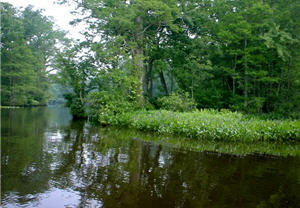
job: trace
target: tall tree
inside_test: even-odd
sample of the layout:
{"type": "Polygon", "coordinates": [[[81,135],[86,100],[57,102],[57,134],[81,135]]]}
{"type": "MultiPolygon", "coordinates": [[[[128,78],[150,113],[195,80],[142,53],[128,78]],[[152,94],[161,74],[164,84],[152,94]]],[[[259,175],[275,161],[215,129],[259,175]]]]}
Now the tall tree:
{"type": "Polygon", "coordinates": [[[24,30],[22,23],[22,19],[18,18],[18,11],[9,4],[5,3],[1,3],[1,37],[2,35],[1,42],[1,59],[2,63],[1,84],[1,91],[2,95],[1,104],[8,105],[16,105],[37,104],[37,101],[34,100],[31,93],[35,91],[34,82],[36,75],[34,71],[34,66],[37,61],[33,55],[23,36],[24,30]]]}
{"type": "Polygon", "coordinates": [[[90,16],[86,19],[91,29],[96,33],[92,34],[101,36],[101,40],[103,45],[102,49],[107,50],[109,44],[116,44],[118,48],[124,48],[129,55],[131,62],[131,71],[139,81],[137,89],[139,96],[140,103],[143,104],[143,84],[147,66],[146,65],[146,60],[149,60],[149,55],[147,52],[149,41],[153,39],[152,36],[157,34],[152,31],[173,30],[178,30],[173,21],[178,17],[178,11],[174,0],[163,1],[159,0],[117,0],[113,1],[109,0],[88,0],[84,1],[78,0],[73,0],[84,12],[89,12],[90,16]]]}
{"type": "MultiPolygon", "coordinates": [[[[294,0],[271,0],[237,0],[233,1],[215,0],[99,0],[72,0],[86,16],[82,19],[78,19],[73,22],[85,21],[89,27],[85,34],[92,50],[96,53],[95,63],[99,69],[108,74],[116,69],[127,72],[137,80],[136,90],[140,104],[144,104],[144,94],[150,101],[154,97],[170,94],[176,86],[182,91],[188,92],[197,102],[199,108],[229,108],[253,113],[270,112],[277,112],[283,114],[298,113],[300,96],[299,89],[300,42],[299,33],[299,2],[294,0]]],[[[97,78],[91,78],[97,83],[97,78]]],[[[60,0],[61,3],[68,0],[60,0]]]]}
{"type": "Polygon", "coordinates": [[[64,39],[64,32],[57,30],[53,28],[54,23],[50,18],[43,16],[41,10],[34,11],[30,5],[22,11],[18,10],[8,3],[1,3],[1,19],[2,25],[1,36],[2,34],[1,45],[2,73],[1,77],[2,83],[2,105],[37,105],[46,104],[49,97],[48,91],[49,85],[47,68],[51,63],[55,53],[57,50],[56,44],[59,42],[63,43],[66,39],[64,39]]]}

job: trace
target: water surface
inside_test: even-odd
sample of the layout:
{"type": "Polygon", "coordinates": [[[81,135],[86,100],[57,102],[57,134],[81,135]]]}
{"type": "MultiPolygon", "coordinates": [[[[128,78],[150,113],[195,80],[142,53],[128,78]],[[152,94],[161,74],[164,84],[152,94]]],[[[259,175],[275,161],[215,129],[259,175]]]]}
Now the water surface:
{"type": "Polygon", "coordinates": [[[156,142],[145,141],[142,133],[136,132],[132,134],[133,130],[112,128],[103,128],[94,126],[84,121],[74,121],[66,108],[24,108],[19,109],[2,109],[1,124],[2,137],[1,142],[1,202],[3,207],[39,207],[43,208],[52,207],[126,207],[130,208],[141,207],[245,207],[300,207],[300,157],[281,157],[264,155],[251,155],[240,157],[228,154],[221,154],[217,152],[198,152],[185,150],[156,142]]]}

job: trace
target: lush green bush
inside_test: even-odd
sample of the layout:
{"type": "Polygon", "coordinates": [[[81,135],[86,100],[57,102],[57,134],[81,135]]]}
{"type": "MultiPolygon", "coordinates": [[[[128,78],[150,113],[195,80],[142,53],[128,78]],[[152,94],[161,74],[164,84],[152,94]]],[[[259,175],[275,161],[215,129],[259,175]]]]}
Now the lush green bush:
{"type": "Polygon", "coordinates": [[[73,117],[78,118],[85,118],[86,116],[85,108],[84,105],[80,99],[75,95],[71,93],[67,93],[69,94],[64,94],[64,98],[67,100],[66,105],[66,106],[70,108],[70,111],[73,117]]]}
{"type": "Polygon", "coordinates": [[[112,92],[102,91],[100,92],[94,92],[89,94],[88,101],[89,107],[88,114],[92,120],[96,120],[103,124],[106,124],[109,119],[119,114],[136,110],[138,109],[138,106],[136,102],[133,102],[129,101],[127,97],[121,96],[123,95],[116,92],[112,92]]]}
{"type": "Polygon", "coordinates": [[[188,93],[183,94],[175,93],[170,94],[172,95],[162,97],[158,99],[158,103],[161,109],[163,109],[173,111],[183,112],[192,111],[196,109],[196,104],[194,100],[195,99],[190,98],[188,93]]]}
{"type": "Polygon", "coordinates": [[[108,118],[106,123],[113,125],[121,125],[136,128],[142,130],[149,130],[164,133],[178,134],[196,138],[215,140],[246,141],[275,141],[300,140],[300,121],[296,120],[262,120],[255,117],[246,117],[240,113],[223,110],[221,112],[214,110],[205,110],[181,113],[179,112],[174,112],[163,110],[158,111],[125,112],[108,118]]]}
{"type": "Polygon", "coordinates": [[[120,70],[114,70],[113,72],[107,73],[102,74],[99,78],[102,84],[102,91],[93,92],[89,93],[87,100],[88,106],[88,115],[92,120],[96,120],[103,124],[107,124],[107,121],[117,115],[126,112],[134,111],[142,107],[139,102],[138,95],[136,91],[137,87],[137,81],[135,77],[129,75],[125,72],[120,70]]]}

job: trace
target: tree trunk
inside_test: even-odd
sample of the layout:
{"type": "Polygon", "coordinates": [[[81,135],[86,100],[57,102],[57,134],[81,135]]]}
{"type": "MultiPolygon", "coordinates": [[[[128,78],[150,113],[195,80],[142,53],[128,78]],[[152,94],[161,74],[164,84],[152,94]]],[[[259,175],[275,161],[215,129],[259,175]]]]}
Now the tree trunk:
{"type": "Polygon", "coordinates": [[[235,81],[236,72],[237,58],[237,54],[235,54],[234,62],[233,67],[233,72],[234,70],[233,74],[233,78],[232,76],[233,83],[231,84],[233,85],[232,88],[232,95],[234,96],[235,95],[236,87],[236,79],[235,81]]]}
{"type": "Polygon", "coordinates": [[[149,92],[150,97],[148,98],[152,99],[153,95],[153,80],[151,77],[150,81],[149,92]]]}
{"type": "Polygon", "coordinates": [[[287,82],[288,80],[287,87],[287,101],[289,101],[290,97],[290,93],[291,79],[291,75],[290,71],[292,66],[292,57],[289,58],[288,73],[288,78],[287,82]]]}
{"type": "Polygon", "coordinates": [[[145,76],[144,84],[145,88],[144,88],[147,94],[148,99],[151,99],[152,97],[152,73],[153,63],[154,59],[151,58],[148,64],[148,68],[146,73],[145,76]]]}
{"type": "Polygon", "coordinates": [[[14,101],[13,86],[13,81],[11,77],[10,78],[10,94],[9,103],[10,101],[9,105],[12,106],[14,105],[14,101]]]}
{"type": "Polygon", "coordinates": [[[160,76],[160,80],[163,88],[167,96],[168,95],[169,95],[167,86],[164,76],[162,69],[161,69],[159,74],[160,76]]]}
{"type": "Polygon", "coordinates": [[[136,22],[138,26],[137,29],[135,36],[135,40],[137,44],[137,48],[133,50],[134,72],[135,71],[134,73],[137,78],[139,81],[138,88],[137,86],[138,100],[141,105],[145,104],[144,103],[143,90],[143,81],[145,72],[144,65],[144,59],[143,42],[143,21],[141,16],[139,16],[136,18],[136,22]]]}
{"type": "Polygon", "coordinates": [[[192,80],[191,93],[192,99],[194,99],[194,73],[192,76],[192,80]]]}
{"type": "Polygon", "coordinates": [[[244,51],[245,55],[244,62],[244,107],[246,108],[248,105],[248,74],[247,76],[248,72],[247,53],[246,51],[247,45],[247,36],[245,36],[244,45],[244,51]]]}
{"type": "Polygon", "coordinates": [[[280,78],[277,89],[277,92],[276,94],[278,97],[281,89],[281,84],[283,77],[283,70],[281,67],[280,78]]]}

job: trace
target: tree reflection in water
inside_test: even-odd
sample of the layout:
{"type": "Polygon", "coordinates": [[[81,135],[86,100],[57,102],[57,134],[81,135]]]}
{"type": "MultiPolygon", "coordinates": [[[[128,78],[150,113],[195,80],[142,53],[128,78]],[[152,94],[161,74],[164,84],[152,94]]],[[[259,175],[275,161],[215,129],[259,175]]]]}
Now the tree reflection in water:
{"type": "Polygon", "coordinates": [[[19,122],[17,126],[9,124],[5,124],[2,129],[3,134],[2,143],[2,202],[4,207],[21,206],[47,207],[47,203],[58,193],[66,193],[61,201],[52,200],[53,206],[58,205],[80,207],[212,207],[296,207],[300,202],[300,160],[296,156],[287,158],[255,155],[243,157],[207,152],[195,152],[182,150],[151,142],[144,142],[144,134],[126,129],[106,128],[95,127],[84,121],[78,121],[67,119],[60,121],[64,111],[44,109],[35,114],[26,112],[26,116],[20,112],[14,112],[13,118],[8,114],[4,114],[3,120],[10,119],[12,123],[19,122]],[[26,119],[29,117],[36,117],[36,119],[26,119]]]}

